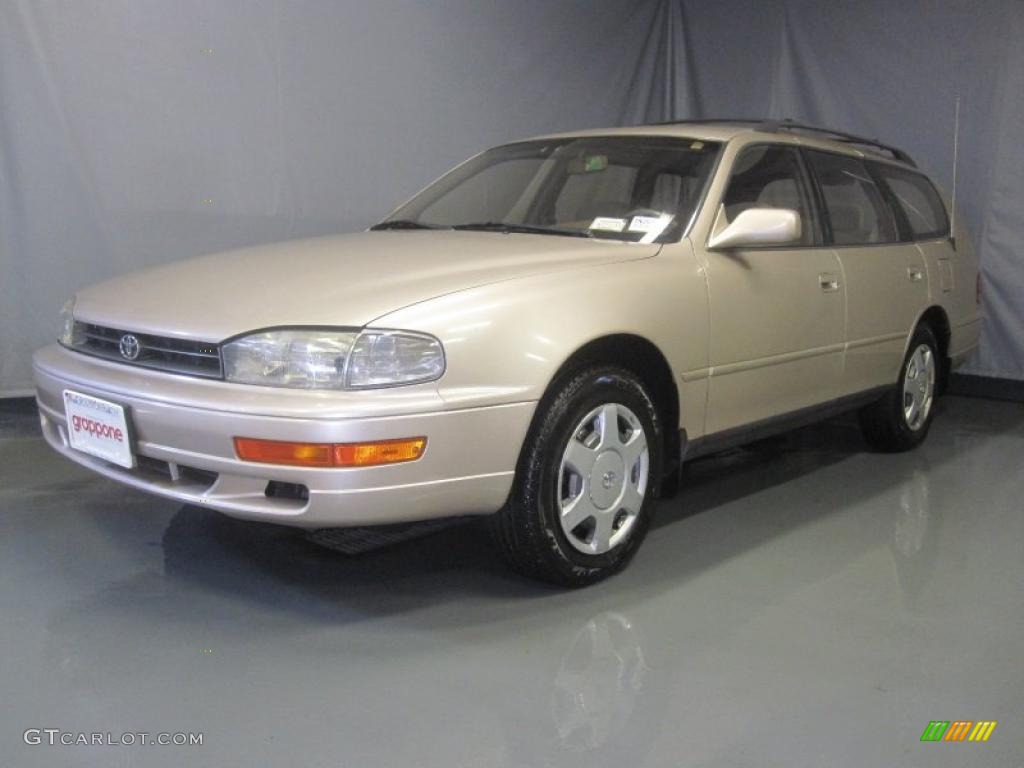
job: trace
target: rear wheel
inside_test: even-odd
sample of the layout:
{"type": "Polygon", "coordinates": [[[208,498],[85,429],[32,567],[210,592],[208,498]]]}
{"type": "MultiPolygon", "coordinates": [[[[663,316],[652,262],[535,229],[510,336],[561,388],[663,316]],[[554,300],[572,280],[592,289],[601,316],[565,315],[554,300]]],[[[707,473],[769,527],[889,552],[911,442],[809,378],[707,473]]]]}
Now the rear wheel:
{"type": "Polygon", "coordinates": [[[637,377],[623,369],[602,366],[586,370],[565,381],[550,398],[546,398],[525,445],[509,503],[492,519],[495,538],[512,567],[528,576],[563,586],[583,586],[605,578],[623,567],[637,550],[650,523],[653,480],[660,476],[662,453],[662,427],[653,400],[637,377]]]}
{"type": "Polygon", "coordinates": [[[938,344],[930,326],[922,325],[914,333],[902,366],[897,386],[881,400],[863,409],[860,414],[861,427],[867,441],[875,449],[891,452],[904,451],[915,447],[924,440],[932,422],[937,391],[937,380],[940,370],[938,344]]]}

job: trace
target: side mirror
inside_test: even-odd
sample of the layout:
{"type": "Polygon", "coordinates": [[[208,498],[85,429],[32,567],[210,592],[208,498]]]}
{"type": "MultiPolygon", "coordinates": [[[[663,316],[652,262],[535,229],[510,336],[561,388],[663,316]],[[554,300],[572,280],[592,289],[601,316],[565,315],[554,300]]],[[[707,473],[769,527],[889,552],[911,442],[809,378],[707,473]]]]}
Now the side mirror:
{"type": "Polygon", "coordinates": [[[777,208],[751,208],[743,211],[719,233],[711,238],[708,244],[709,249],[724,250],[746,247],[780,245],[798,242],[801,236],[801,223],[799,214],[794,210],[777,208]]]}

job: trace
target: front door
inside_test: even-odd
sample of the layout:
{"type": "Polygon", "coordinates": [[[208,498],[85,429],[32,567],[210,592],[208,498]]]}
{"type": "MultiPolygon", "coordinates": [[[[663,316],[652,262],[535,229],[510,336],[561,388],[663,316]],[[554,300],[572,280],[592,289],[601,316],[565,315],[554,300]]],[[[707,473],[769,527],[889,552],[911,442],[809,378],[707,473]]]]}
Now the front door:
{"type": "Polygon", "coordinates": [[[802,240],[790,246],[707,252],[707,275],[710,309],[709,379],[707,435],[764,420],[837,398],[844,361],[845,288],[838,256],[832,248],[823,247],[802,158],[795,147],[780,145],[753,145],[738,154],[718,215],[729,221],[748,207],[790,208],[801,216],[802,240]]]}

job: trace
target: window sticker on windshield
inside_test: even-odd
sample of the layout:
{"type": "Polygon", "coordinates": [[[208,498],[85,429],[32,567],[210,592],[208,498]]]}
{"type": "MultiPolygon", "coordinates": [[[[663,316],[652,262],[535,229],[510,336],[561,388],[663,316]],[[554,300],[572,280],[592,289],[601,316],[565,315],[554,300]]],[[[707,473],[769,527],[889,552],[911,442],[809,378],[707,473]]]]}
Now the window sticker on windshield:
{"type": "Polygon", "coordinates": [[[586,173],[604,171],[608,165],[608,159],[606,155],[589,155],[585,157],[584,165],[584,169],[586,173]]]}
{"type": "Polygon", "coordinates": [[[658,216],[636,216],[632,217],[628,229],[629,232],[638,233],[643,233],[644,235],[639,242],[644,243],[648,243],[652,242],[663,233],[675,217],[671,214],[662,214],[658,216]]]}
{"type": "Polygon", "coordinates": [[[656,232],[660,234],[666,228],[673,218],[672,214],[663,214],[659,216],[634,216],[631,220],[629,226],[629,231],[634,232],[647,233],[656,232]]]}
{"type": "Polygon", "coordinates": [[[692,150],[700,150],[704,148],[704,142],[700,141],[695,141],[691,143],[690,148],[692,150]]]}
{"type": "Polygon", "coordinates": [[[626,219],[607,217],[596,217],[588,229],[595,230],[622,232],[626,227],[626,219]]]}

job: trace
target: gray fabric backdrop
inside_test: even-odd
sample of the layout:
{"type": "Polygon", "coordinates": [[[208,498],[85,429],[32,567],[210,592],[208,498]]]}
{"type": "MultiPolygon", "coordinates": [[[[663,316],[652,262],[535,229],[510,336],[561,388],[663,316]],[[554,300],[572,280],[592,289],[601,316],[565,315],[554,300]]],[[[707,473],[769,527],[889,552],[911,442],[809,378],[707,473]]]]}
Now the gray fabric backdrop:
{"type": "Polygon", "coordinates": [[[452,165],[489,145],[538,132],[619,123],[638,52],[643,51],[655,6],[635,10],[628,1],[558,2],[547,0],[386,0],[335,2],[324,0],[0,0],[0,393],[28,393],[31,351],[53,339],[58,308],[77,287],[130,269],[239,245],[365,228],[452,165]]]}
{"type": "Polygon", "coordinates": [[[632,102],[628,118],[635,121],[688,117],[758,116],[785,117],[877,138],[905,149],[949,192],[952,171],[955,96],[961,96],[957,205],[980,253],[984,290],[982,343],[968,370],[994,376],[1024,379],[1024,3],[1019,0],[861,0],[842,2],[823,0],[728,0],[716,3],[663,0],[658,5],[659,26],[649,46],[663,53],[645,85],[646,101],[632,102]]]}
{"type": "Polygon", "coordinates": [[[975,370],[1024,379],[1024,212],[1024,155],[1018,142],[1024,119],[1024,49],[1024,4],[1017,2],[789,2],[774,0],[690,3],[679,0],[560,2],[549,0],[377,0],[373,3],[169,0],[0,0],[0,394],[26,394],[31,386],[29,354],[54,336],[57,309],[77,287],[130,269],[238,245],[364,228],[399,201],[472,152],[504,140],[552,130],[626,123],[667,117],[749,115],[789,116],[879,136],[906,147],[942,183],[948,183],[951,164],[953,94],[963,95],[959,199],[982,253],[986,282],[985,342],[975,370]]]}

